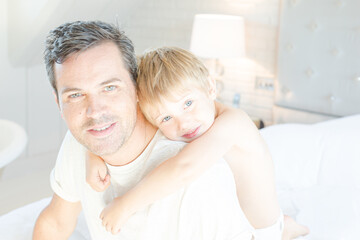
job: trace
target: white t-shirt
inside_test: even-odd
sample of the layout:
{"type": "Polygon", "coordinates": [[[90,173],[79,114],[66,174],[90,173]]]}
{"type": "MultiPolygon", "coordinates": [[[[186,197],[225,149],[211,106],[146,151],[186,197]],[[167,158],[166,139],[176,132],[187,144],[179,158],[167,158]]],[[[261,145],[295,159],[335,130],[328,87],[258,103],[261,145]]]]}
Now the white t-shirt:
{"type": "Polygon", "coordinates": [[[92,239],[97,240],[111,239],[136,240],[146,239],[167,240],[239,240],[247,240],[252,238],[253,230],[243,213],[238,203],[233,175],[225,160],[220,160],[194,182],[171,195],[135,213],[122,228],[119,234],[115,235],[108,233],[102,225],[99,217],[102,210],[113,198],[121,195],[134,186],[148,173],[162,162],[175,155],[181,150],[186,143],[169,141],[158,131],[144,152],[134,161],[124,166],[108,166],[111,176],[111,185],[106,191],[99,193],[95,191],[86,183],[85,148],[68,132],[61,147],[55,167],[51,174],[51,185],[55,193],[65,200],[73,202],[81,201],[84,214],[92,239]]]}

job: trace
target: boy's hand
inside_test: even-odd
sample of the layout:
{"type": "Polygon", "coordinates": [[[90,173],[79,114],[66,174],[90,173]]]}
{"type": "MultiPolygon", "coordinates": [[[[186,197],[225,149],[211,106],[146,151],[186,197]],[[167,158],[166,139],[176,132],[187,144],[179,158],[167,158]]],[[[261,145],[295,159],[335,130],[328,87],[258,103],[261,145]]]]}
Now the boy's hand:
{"type": "Polygon", "coordinates": [[[125,207],[126,204],[122,202],[121,196],[113,200],[109,205],[104,208],[100,215],[100,219],[102,220],[102,224],[106,229],[107,231],[113,233],[111,234],[115,234],[119,233],[120,229],[132,214],[130,210],[125,207]]]}
{"type": "Polygon", "coordinates": [[[86,158],[86,180],[89,185],[96,191],[101,192],[105,190],[110,184],[110,176],[108,173],[108,171],[103,159],[98,156],[91,153],[91,152],[87,151],[86,158]]]}

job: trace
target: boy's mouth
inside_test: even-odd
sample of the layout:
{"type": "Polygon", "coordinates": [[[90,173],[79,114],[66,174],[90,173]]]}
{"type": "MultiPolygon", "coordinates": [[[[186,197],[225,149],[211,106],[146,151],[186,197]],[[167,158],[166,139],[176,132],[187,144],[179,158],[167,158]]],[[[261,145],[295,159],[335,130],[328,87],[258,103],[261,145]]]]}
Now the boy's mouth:
{"type": "Polygon", "coordinates": [[[190,139],[196,136],[198,133],[200,129],[200,126],[198,127],[192,131],[188,133],[183,135],[182,137],[185,138],[190,139]]]}

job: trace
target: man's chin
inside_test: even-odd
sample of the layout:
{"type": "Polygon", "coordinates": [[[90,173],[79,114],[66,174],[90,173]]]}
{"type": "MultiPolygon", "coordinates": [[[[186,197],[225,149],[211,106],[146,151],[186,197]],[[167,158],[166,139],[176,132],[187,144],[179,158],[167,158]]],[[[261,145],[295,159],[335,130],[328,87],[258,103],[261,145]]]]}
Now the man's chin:
{"type": "Polygon", "coordinates": [[[80,135],[78,141],[90,151],[96,155],[101,157],[114,154],[119,151],[119,150],[122,146],[124,142],[125,141],[123,136],[119,136],[118,134],[113,134],[105,138],[97,138],[92,136],[88,134],[85,134],[80,137],[80,135]]]}
{"type": "Polygon", "coordinates": [[[108,147],[104,146],[88,146],[87,149],[96,155],[101,157],[114,154],[118,151],[119,147],[115,146],[108,147]]]}

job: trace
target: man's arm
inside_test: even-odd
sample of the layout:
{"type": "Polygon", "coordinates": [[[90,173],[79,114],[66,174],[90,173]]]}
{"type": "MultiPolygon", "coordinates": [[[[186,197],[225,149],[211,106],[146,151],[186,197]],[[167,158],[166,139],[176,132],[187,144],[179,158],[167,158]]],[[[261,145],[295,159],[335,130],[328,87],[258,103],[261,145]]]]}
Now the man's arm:
{"type": "Polygon", "coordinates": [[[81,206],[80,202],[73,203],[65,200],[54,194],[52,199],[49,205],[42,211],[37,220],[35,226],[33,234],[33,240],[43,240],[58,239],[56,240],[64,239],[68,239],[74,230],[76,226],[78,216],[81,210],[81,206]]]}

